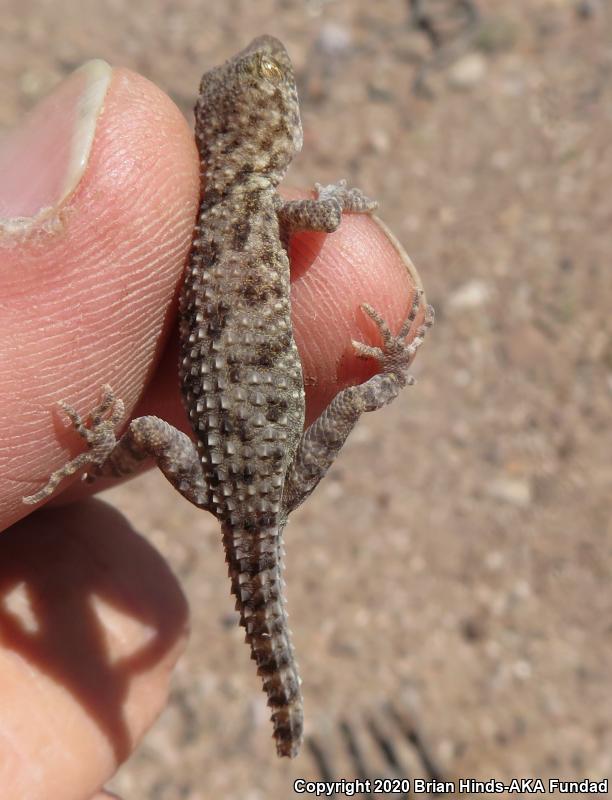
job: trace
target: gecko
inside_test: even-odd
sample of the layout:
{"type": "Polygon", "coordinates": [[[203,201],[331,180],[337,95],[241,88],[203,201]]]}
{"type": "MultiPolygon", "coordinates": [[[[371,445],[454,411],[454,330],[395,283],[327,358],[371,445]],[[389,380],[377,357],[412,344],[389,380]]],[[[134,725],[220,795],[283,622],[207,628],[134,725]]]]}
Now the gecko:
{"type": "Polygon", "coordinates": [[[23,501],[33,505],[50,496],[62,479],[87,466],[86,478],[128,475],[151,458],[174,487],[193,504],[212,513],[219,519],[231,586],[240,620],[268,700],[278,756],[296,756],[303,737],[303,702],[284,598],[282,533],[289,514],[309,496],[329,468],[360,415],[390,403],[405,385],[415,383],[407,370],[434,319],[429,305],[413,338],[407,339],[423,303],[421,290],[415,288],[410,309],[398,334],[394,336],[381,315],[367,303],[360,306],[379,328],[381,347],[352,342],[357,355],[378,361],[381,371],[365,382],[341,390],[317,420],[304,431],[304,378],[291,324],[288,242],[297,230],[335,231],[344,213],[372,213],[377,204],[344,181],[324,186],[317,184],[314,198],[284,201],[276,190],[303,138],[293,65],[283,44],[272,36],[260,36],[238,54],[203,75],[195,110],[195,135],[201,161],[201,198],[179,302],[180,352],[179,375],[181,394],[193,434],[192,438],[159,418],[147,415],[132,420],[120,439],[114,433],[124,415],[124,405],[109,385],[103,386],[100,404],[84,418],[64,400],[59,404],[88,448],[52,474],[45,486],[23,501]]]}

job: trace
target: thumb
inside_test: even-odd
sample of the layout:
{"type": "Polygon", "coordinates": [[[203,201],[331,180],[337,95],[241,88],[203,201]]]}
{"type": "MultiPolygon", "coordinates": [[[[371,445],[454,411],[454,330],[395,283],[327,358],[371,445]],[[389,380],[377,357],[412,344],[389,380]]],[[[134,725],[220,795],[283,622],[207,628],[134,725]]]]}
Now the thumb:
{"type": "Polygon", "coordinates": [[[198,197],[198,164],[192,134],[178,109],[160,89],[136,74],[94,60],[71,75],[29,115],[20,128],[0,143],[0,295],[3,301],[0,329],[0,474],[4,476],[0,494],[0,510],[6,523],[22,515],[21,496],[45,475],[59,450],[74,447],[73,433],[57,423],[54,431],[50,411],[58,399],[67,397],[85,409],[94,405],[101,383],[110,382],[131,409],[151,374],[170,320],[169,310],[189,245],[198,197]]]}
{"type": "Polygon", "coordinates": [[[25,234],[37,224],[46,220],[51,221],[66,198],[77,186],[86,168],[98,120],[103,108],[104,100],[112,75],[109,65],[96,59],[77,70],[35,108],[19,127],[8,134],[0,143],[0,228],[4,234],[25,234]]]}

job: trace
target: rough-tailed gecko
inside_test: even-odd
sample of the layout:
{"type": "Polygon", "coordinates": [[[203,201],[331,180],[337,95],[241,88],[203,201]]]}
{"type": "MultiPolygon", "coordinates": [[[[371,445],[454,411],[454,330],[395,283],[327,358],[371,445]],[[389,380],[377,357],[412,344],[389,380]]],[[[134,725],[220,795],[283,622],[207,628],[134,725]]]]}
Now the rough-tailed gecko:
{"type": "Polygon", "coordinates": [[[360,356],[377,359],[382,370],[365,383],[342,390],[313,424],[304,432],[304,390],[301,364],[291,326],[288,243],[295,230],[335,231],[344,212],[370,213],[377,205],[343,181],[327,186],[316,185],[316,199],[283,201],[276,189],[294,155],[302,148],[302,130],[293,67],[283,44],[269,36],[261,36],[228,61],[203,75],[196,107],[196,138],[201,160],[202,196],[180,301],[180,386],[195,440],[155,416],[134,419],[118,442],[113,431],[123,416],[123,404],[106,385],[100,405],[84,421],[68,403],[60,404],[89,448],[52,475],[44,488],[23,501],[34,504],[49,496],[62,479],[89,464],[89,475],[127,475],[151,457],[176,489],[198,507],[212,512],[220,521],[232,592],[270,706],[278,755],[295,757],[303,734],[302,698],[283,596],[281,535],[289,514],[312,492],[331,464],[360,415],[388,404],[412,378],[406,371],[433,320],[433,309],[426,307],[424,321],[409,342],[407,338],[423,302],[420,291],[415,289],[411,308],[399,333],[394,337],[378,312],[365,303],[361,309],[377,324],[383,347],[352,343],[360,356]]]}

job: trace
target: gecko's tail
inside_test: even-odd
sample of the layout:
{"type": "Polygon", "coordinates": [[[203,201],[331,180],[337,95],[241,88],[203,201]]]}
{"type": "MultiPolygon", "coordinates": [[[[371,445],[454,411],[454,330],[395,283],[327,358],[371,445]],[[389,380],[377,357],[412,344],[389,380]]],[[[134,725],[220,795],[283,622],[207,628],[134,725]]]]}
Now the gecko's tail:
{"type": "Polygon", "coordinates": [[[292,758],[298,754],[303,734],[303,708],[298,669],[294,656],[283,595],[281,537],[277,526],[256,530],[230,530],[225,524],[222,528],[227,563],[232,589],[240,616],[240,623],[246,630],[246,640],[251,646],[251,656],[256,663],[272,712],[271,716],[278,755],[292,758]]]}

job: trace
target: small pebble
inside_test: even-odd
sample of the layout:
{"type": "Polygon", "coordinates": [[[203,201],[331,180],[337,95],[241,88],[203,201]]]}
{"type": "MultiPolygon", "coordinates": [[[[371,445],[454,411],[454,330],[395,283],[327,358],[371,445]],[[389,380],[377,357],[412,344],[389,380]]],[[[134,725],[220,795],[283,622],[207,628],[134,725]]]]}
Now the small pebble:
{"type": "Polygon", "coordinates": [[[501,478],[487,483],[486,491],[489,496],[497,500],[522,508],[528,507],[531,503],[532,499],[532,492],[530,484],[526,480],[505,478],[501,478]]]}
{"type": "Polygon", "coordinates": [[[479,53],[471,53],[464,56],[454,63],[449,70],[448,75],[448,81],[450,86],[455,89],[462,90],[469,90],[476,86],[482,79],[486,73],[487,63],[485,58],[479,53]]]}
{"type": "Polygon", "coordinates": [[[460,285],[451,295],[448,304],[450,308],[462,310],[464,309],[477,308],[483,305],[489,298],[491,294],[490,287],[483,281],[477,280],[473,280],[460,285]]]}
{"type": "Polygon", "coordinates": [[[346,27],[331,23],[327,23],[322,27],[317,40],[317,47],[324,53],[329,56],[336,57],[343,54],[349,49],[351,42],[351,36],[350,32],[346,27]]]}

